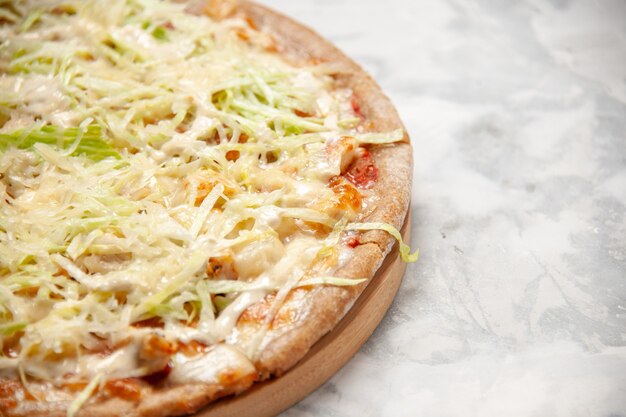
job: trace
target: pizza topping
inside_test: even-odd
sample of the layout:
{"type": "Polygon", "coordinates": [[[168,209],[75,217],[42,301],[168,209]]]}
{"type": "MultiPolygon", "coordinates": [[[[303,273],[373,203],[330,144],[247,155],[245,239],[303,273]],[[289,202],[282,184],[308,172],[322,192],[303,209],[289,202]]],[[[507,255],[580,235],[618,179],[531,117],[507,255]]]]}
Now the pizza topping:
{"type": "Polygon", "coordinates": [[[416,262],[419,256],[419,252],[417,249],[414,253],[410,253],[410,247],[406,244],[405,244],[399,231],[394,227],[386,223],[376,222],[370,222],[368,223],[352,223],[347,225],[346,230],[356,230],[360,231],[375,230],[379,230],[384,231],[396,239],[399,245],[400,256],[404,262],[416,262]]]}
{"type": "Polygon", "coordinates": [[[115,379],[107,381],[104,387],[104,390],[113,397],[121,398],[125,400],[136,401],[140,399],[141,395],[141,387],[139,383],[135,380],[130,378],[123,378],[121,379],[115,379]]]}
{"type": "MultiPolygon", "coordinates": [[[[243,312],[243,313],[238,320],[238,324],[243,324],[247,323],[259,325],[264,322],[276,298],[274,294],[270,293],[260,302],[255,304],[243,312]]],[[[274,317],[270,326],[279,325],[293,322],[295,314],[295,311],[290,309],[281,309],[278,315],[274,317]]]]}
{"type": "Polygon", "coordinates": [[[79,410],[85,402],[87,402],[97,389],[103,376],[102,374],[98,374],[97,376],[92,379],[89,383],[78,395],[72,402],[68,408],[67,413],[67,417],[73,417],[79,410]]]}
{"type": "Polygon", "coordinates": [[[374,132],[363,133],[359,133],[355,134],[355,138],[356,138],[359,145],[389,144],[405,140],[405,133],[402,129],[398,129],[393,131],[384,133],[374,132]]]}
{"type": "Polygon", "coordinates": [[[67,150],[67,155],[77,155],[81,154],[95,160],[99,160],[108,157],[120,158],[119,154],[103,138],[101,129],[98,125],[88,124],[89,125],[65,129],[52,125],[36,126],[15,130],[9,133],[4,133],[0,132],[0,151],[5,150],[10,147],[15,147],[19,149],[34,149],[46,152],[42,144],[54,145],[67,150]]]}
{"type": "Polygon", "coordinates": [[[156,362],[158,363],[164,361],[161,366],[155,366],[158,368],[163,368],[169,359],[170,356],[178,350],[176,342],[170,341],[162,337],[155,334],[149,334],[142,339],[138,354],[140,360],[150,363],[151,362],[156,362]]]}
{"type": "Polygon", "coordinates": [[[142,376],[142,380],[152,385],[157,385],[162,383],[170,374],[172,370],[172,367],[169,361],[162,367],[154,372],[150,373],[146,375],[142,376]]]}
{"type": "Polygon", "coordinates": [[[195,356],[206,352],[211,349],[206,344],[193,340],[187,343],[179,342],[177,350],[188,356],[195,356]]]}
{"type": "Polygon", "coordinates": [[[375,162],[370,152],[364,149],[363,150],[351,166],[350,166],[345,175],[348,180],[360,188],[365,189],[371,188],[375,185],[378,178],[378,169],[375,164],[375,162]]]}
{"type": "Polygon", "coordinates": [[[207,262],[206,271],[207,277],[214,279],[216,278],[236,280],[239,275],[235,267],[232,255],[225,255],[223,256],[217,256],[209,258],[207,262]]]}
{"type": "MultiPolygon", "coordinates": [[[[214,280],[207,283],[206,287],[209,292],[213,294],[219,294],[238,293],[247,291],[264,290],[275,290],[281,287],[278,285],[266,284],[254,282],[255,283],[249,283],[244,281],[220,280],[214,280]]],[[[306,278],[299,281],[297,286],[305,286],[325,284],[339,286],[348,286],[355,285],[365,280],[366,279],[343,278],[339,277],[321,276],[319,277],[306,278]]]]}
{"type": "Polygon", "coordinates": [[[363,117],[363,114],[362,114],[360,105],[357,96],[353,94],[351,97],[350,102],[350,103],[355,114],[360,117],[363,117]]]}
{"type": "MultiPolygon", "coordinates": [[[[255,368],[248,358],[235,347],[220,344],[215,346],[209,351],[203,355],[190,357],[184,354],[179,353],[174,356],[172,370],[168,378],[171,383],[206,382],[204,383],[219,382],[224,373],[230,370],[237,373],[236,377],[243,378],[247,375],[253,375],[257,372],[255,368]]],[[[230,375],[233,379],[236,375],[230,375]]]]}
{"type": "Polygon", "coordinates": [[[355,237],[349,237],[351,238],[347,239],[346,244],[348,247],[353,248],[358,247],[356,246],[360,245],[360,241],[358,237],[354,236],[355,237]]]}
{"type": "MultiPolygon", "coordinates": [[[[287,249],[276,234],[272,233],[267,233],[253,240],[242,243],[234,247],[233,266],[239,273],[241,277],[247,280],[258,277],[262,272],[270,270],[285,254],[287,249]]],[[[261,219],[256,221],[266,222],[268,229],[272,223],[276,224],[280,223],[279,217],[271,218],[271,213],[263,213],[261,219]]],[[[241,283],[247,281],[237,281],[241,283]]],[[[219,278],[224,279],[224,277],[219,278]]]]}
{"type": "MultiPolygon", "coordinates": [[[[154,0],[102,2],[10,1],[11,14],[0,28],[0,310],[0,373],[53,381],[78,381],[84,386],[69,409],[74,414],[102,385],[108,394],[135,400],[140,390],[124,378],[144,378],[148,381],[217,381],[249,378],[255,371],[250,361],[263,343],[264,330],[237,349],[226,344],[238,344],[237,321],[266,300],[273,300],[264,314],[255,316],[267,330],[292,289],[316,285],[357,286],[364,279],[349,279],[333,275],[350,254],[340,238],[343,232],[371,227],[397,234],[389,225],[349,223],[358,220],[367,195],[358,190],[373,186],[377,178],[375,163],[364,147],[401,141],[404,132],[364,133],[350,90],[337,88],[332,78],[337,69],[322,63],[298,67],[265,50],[273,41],[244,19],[235,17],[219,21],[185,12],[185,5],[154,0]],[[223,363],[232,363],[232,373],[216,374],[223,363]]],[[[414,259],[402,245],[402,259],[414,259]]]]}
{"type": "Polygon", "coordinates": [[[356,214],[361,208],[362,204],[362,198],[360,193],[349,183],[339,176],[330,178],[329,185],[336,197],[334,203],[334,208],[339,210],[339,212],[343,214],[347,212],[356,214]]]}

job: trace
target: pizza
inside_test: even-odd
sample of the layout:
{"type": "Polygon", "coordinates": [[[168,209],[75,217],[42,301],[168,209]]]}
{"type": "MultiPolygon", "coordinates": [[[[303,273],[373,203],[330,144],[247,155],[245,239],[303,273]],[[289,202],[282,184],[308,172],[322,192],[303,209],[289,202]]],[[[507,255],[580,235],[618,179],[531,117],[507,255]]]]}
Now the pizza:
{"type": "Polygon", "coordinates": [[[417,260],[398,233],[409,207],[412,169],[411,145],[394,107],[368,75],[337,49],[310,30],[266,8],[250,2],[166,2],[155,0],[12,0],[0,2],[0,416],[168,416],[188,414],[221,397],[240,393],[256,382],[285,373],[346,314],[397,241],[403,261],[417,260]]]}

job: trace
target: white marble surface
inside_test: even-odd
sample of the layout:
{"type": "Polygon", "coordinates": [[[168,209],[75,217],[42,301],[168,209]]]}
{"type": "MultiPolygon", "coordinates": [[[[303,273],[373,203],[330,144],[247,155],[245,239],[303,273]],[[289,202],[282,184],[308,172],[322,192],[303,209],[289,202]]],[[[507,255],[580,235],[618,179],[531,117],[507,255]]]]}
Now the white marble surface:
{"type": "Polygon", "coordinates": [[[264,0],[269,5],[313,27],[363,65],[375,77],[396,104],[414,143],[413,244],[421,249],[421,261],[409,266],[397,299],[374,335],[348,365],[316,392],[284,413],[284,417],[323,416],[626,416],[626,1],[565,0],[508,2],[493,0],[460,1],[360,0],[264,0]]]}

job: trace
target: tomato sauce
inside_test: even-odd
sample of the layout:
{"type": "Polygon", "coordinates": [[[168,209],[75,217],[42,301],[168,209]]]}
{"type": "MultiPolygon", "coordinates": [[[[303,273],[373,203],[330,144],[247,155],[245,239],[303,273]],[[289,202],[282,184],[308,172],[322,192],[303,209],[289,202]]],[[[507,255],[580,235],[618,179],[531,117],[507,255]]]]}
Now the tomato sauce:
{"type": "Polygon", "coordinates": [[[354,162],[353,162],[344,175],[349,181],[359,188],[366,189],[373,187],[378,179],[379,175],[379,171],[376,166],[374,158],[369,151],[365,150],[354,162]]]}

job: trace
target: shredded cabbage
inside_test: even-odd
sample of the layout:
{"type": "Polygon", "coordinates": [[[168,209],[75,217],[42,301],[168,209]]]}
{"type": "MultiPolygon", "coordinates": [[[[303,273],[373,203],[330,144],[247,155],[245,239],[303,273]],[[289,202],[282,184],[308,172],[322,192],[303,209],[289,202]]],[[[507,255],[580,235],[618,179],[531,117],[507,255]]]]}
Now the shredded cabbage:
{"type": "Polygon", "coordinates": [[[3,151],[10,147],[15,147],[19,149],[28,149],[32,148],[37,144],[44,144],[53,145],[63,149],[71,149],[70,155],[76,155],[83,154],[92,159],[97,161],[109,157],[120,159],[119,153],[114,149],[104,140],[100,126],[96,125],[88,125],[86,129],[76,128],[71,128],[63,129],[56,126],[46,125],[39,128],[25,129],[16,130],[10,133],[0,133],[0,151],[3,151]]]}
{"type": "Polygon", "coordinates": [[[357,230],[361,231],[370,230],[381,230],[387,232],[397,240],[399,245],[400,256],[404,262],[417,262],[419,255],[419,250],[417,250],[411,254],[409,245],[405,244],[399,231],[390,224],[378,222],[371,222],[369,223],[352,223],[347,225],[346,230],[357,230]]]}
{"type": "Polygon", "coordinates": [[[103,377],[103,374],[98,374],[88,384],[71,403],[67,411],[67,417],[74,417],[80,409],[89,399],[93,394],[103,377]]]}
{"type": "Polygon", "coordinates": [[[359,144],[386,144],[398,142],[404,139],[404,132],[402,129],[398,129],[391,132],[385,133],[364,133],[356,135],[357,140],[359,144]]]}
{"type": "Polygon", "coordinates": [[[12,322],[14,323],[9,323],[2,325],[0,325],[0,335],[5,336],[11,336],[16,333],[23,330],[26,327],[27,323],[25,322],[12,322]]]}

